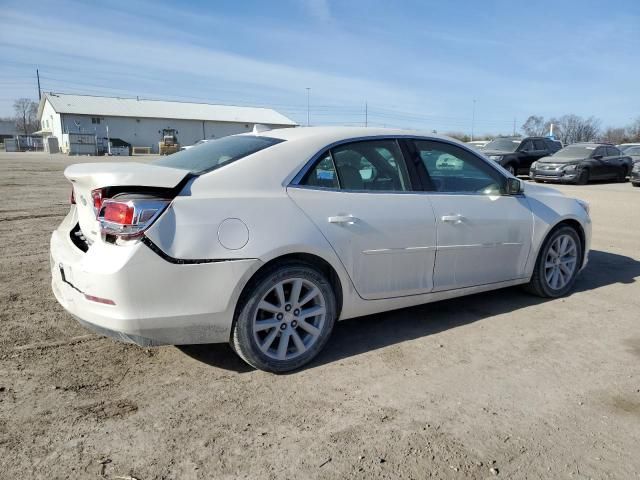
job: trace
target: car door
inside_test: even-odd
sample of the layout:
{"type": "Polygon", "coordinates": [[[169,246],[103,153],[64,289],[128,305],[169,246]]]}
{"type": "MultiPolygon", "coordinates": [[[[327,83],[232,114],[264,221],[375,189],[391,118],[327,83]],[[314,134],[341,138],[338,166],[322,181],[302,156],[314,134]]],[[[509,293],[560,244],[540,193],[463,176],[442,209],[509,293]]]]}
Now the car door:
{"type": "Polygon", "coordinates": [[[529,170],[530,166],[538,157],[537,157],[533,141],[530,139],[526,139],[528,140],[524,140],[518,149],[519,157],[519,170],[529,170]]]}
{"type": "Polygon", "coordinates": [[[618,178],[624,171],[625,177],[629,170],[629,162],[620,151],[620,150],[613,146],[606,146],[607,158],[607,162],[610,170],[610,174],[611,178],[618,178]]]}
{"type": "Polygon", "coordinates": [[[595,179],[606,179],[610,175],[608,166],[606,162],[606,147],[602,146],[598,146],[593,152],[591,156],[591,167],[590,178],[595,179]]]}
{"type": "Polygon", "coordinates": [[[436,140],[415,140],[413,144],[421,166],[426,189],[435,213],[437,229],[436,238],[437,246],[434,273],[434,291],[439,291],[505,281],[525,277],[525,264],[530,253],[533,224],[533,217],[525,195],[502,195],[506,179],[499,171],[474,154],[456,145],[436,140]]]}
{"type": "Polygon", "coordinates": [[[436,241],[435,217],[428,197],[413,190],[415,167],[406,163],[397,139],[379,139],[346,143],[323,152],[301,181],[287,189],[288,194],[313,222],[332,246],[348,273],[358,294],[365,299],[379,299],[426,293],[432,291],[436,241]]]}
{"type": "Polygon", "coordinates": [[[535,157],[532,161],[536,161],[542,158],[551,155],[552,153],[543,139],[533,139],[535,152],[533,156],[535,157]]]}

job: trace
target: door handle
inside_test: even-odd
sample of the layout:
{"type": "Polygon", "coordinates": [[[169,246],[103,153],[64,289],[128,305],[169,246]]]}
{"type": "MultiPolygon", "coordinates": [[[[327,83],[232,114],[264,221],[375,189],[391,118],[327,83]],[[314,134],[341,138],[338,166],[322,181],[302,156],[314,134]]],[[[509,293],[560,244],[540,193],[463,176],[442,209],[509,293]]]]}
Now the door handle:
{"type": "Polygon", "coordinates": [[[464,218],[462,215],[458,214],[453,214],[449,215],[445,215],[441,217],[442,222],[448,223],[459,224],[463,222],[464,218]]]}
{"type": "Polygon", "coordinates": [[[357,218],[352,215],[348,214],[350,215],[343,215],[331,216],[327,219],[329,223],[338,224],[346,224],[351,225],[355,224],[358,220],[357,218]]]}

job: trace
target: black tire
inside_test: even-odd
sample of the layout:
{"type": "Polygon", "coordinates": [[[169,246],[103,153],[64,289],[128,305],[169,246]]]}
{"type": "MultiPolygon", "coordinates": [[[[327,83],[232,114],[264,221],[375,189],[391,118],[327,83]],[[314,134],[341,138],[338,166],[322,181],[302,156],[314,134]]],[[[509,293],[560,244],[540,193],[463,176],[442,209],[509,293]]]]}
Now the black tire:
{"type": "Polygon", "coordinates": [[[590,178],[590,174],[589,169],[585,168],[581,169],[579,174],[576,180],[576,184],[580,185],[584,185],[588,183],[590,178]]]}
{"type": "MultiPolygon", "coordinates": [[[[329,339],[334,326],[337,315],[337,307],[336,296],[332,286],[326,276],[312,265],[298,262],[287,262],[268,269],[260,274],[248,284],[239,300],[230,342],[235,352],[248,364],[258,369],[276,373],[282,373],[297,369],[308,363],[322,350],[329,339]],[[307,350],[295,357],[290,359],[281,360],[273,358],[261,350],[256,340],[253,329],[254,321],[259,309],[258,305],[262,300],[278,283],[287,281],[289,279],[301,279],[318,288],[323,297],[325,310],[325,317],[317,337],[307,350]]],[[[288,324],[286,328],[301,331],[299,326],[288,324]]],[[[287,352],[294,347],[295,342],[287,340],[288,347],[287,352]]],[[[279,343],[282,337],[282,332],[275,334],[279,343]]]]}
{"type": "Polygon", "coordinates": [[[566,295],[573,287],[582,262],[583,248],[578,234],[573,226],[563,225],[552,230],[545,240],[538,254],[533,274],[529,283],[524,287],[528,292],[541,297],[548,298],[557,298],[566,295]],[[575,268],[570,279],[564,287],[559,289],[553,289],[546,280],[545,273],[545,262],[551,246],[556,239],[563,235],[570,235],[574,240],[577,250],[577,260],[575,268]]]}
{"type": "Polygon", "coordinates": [[[632,182],[633,187],[640,187],[640,183],[632,182]]]}
{"type": "Polygon", "coordinates": [[[514,176],[517,176],[518,168],[515,164],[511,163],[509,163],[504,167],[508,172],[514,176]]]}
{"type": "Polygon", "coordinates": [[[537,183],[543,183],[543,181],[538,179],[534,179],[534,182],[537,183]]]}

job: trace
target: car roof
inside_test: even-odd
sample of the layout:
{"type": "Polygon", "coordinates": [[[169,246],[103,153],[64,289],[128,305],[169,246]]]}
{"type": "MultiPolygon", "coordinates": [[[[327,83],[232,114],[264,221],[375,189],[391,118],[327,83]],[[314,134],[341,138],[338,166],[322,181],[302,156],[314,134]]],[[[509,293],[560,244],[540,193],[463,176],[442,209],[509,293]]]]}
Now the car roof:
{"type": "Polygon", "coordinates": [[[613,146],[613,144],[609,143],[589,142],[579,142],[572,144],[566,146],[570,146],[595,147],[600,146],[613,146]]]}
{"type": "Polygon", "coordinates": [[[370,127],[360,127],[320,126],[318,127],[307,127],[285,128],[270,130],[266,130],[253,135],[275,138],[289,141],[302,140],[308,140],[321,141],[328,145],[332,143],[353,138],[360,138],[384,136],[408,136],[425,137],[450,141],[455,139],[445,136],[436,134],[426,131],[370,127]]]}

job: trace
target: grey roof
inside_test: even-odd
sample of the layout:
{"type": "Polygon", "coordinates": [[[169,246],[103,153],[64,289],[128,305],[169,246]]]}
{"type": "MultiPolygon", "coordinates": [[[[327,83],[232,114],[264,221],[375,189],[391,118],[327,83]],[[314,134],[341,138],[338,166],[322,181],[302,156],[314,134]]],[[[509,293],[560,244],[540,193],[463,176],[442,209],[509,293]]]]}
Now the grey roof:
{"type": "Polygon", "coordinates": [[[274,110],[268,108],[248,107],[155,100],[150,100],[131,98],[107,97],[53,93],[44,94],[38,113],[40,118],[45,100],[48,100],[57,113],[103,116],[112,116],[142,118],[159,118],[232,122],[286,126],[296,126],[295,122],[274,110]]]}

